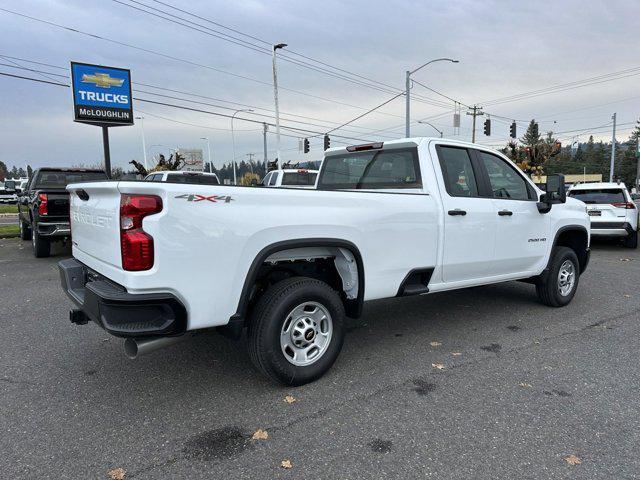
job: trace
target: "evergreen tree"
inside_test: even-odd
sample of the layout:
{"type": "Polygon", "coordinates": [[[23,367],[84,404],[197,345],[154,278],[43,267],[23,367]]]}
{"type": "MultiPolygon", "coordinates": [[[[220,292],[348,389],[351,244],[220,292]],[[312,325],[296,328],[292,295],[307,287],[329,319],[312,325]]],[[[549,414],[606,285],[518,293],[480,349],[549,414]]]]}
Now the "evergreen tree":
{"type": "Polygon", "coordinates": [[[531,121],[523,137],[521,137],[520,142],[524,145],[530,147],[536,147],[543,141],[538,131],[538,127],[535,120],[531,120],[531,121]]]}

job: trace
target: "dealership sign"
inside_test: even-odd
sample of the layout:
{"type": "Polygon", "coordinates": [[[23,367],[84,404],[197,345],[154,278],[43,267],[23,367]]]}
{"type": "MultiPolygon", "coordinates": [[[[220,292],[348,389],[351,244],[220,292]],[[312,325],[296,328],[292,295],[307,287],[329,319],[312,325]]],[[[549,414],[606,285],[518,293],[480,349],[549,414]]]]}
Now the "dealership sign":
{"type": "Polygon", "coordinates": [[[134,121],[132,101],[130,71],[126,69],[108,67],[81,63],[71,62],[73,103],[74,107],[74,121],[95,124],[105,126],[132,125],[134,121]]]}

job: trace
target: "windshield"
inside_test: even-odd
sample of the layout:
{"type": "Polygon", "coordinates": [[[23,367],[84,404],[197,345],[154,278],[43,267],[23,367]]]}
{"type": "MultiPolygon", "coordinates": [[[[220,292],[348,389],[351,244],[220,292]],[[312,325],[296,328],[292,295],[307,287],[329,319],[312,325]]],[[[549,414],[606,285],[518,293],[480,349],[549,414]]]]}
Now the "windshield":
{"type": "Polygon", "coordinates": [[[16,182],[11,180],[6,180],[4,183],[4,188],[8,190],[12,190],[15,189],[16,185],[16,182]]]}
{"type": "Polygon", "coordinates": [[[64,189],[68,184],[75,183],[98,181],[104,181],[108,180],[104,172],[76,172],[68,171],[64,172],[56,171],[43,171],[39,172],[34,185],[34,189],[64,189]]]}
{"type": "Polygon", "coordinates": [[[327,189],[376,189],[385,188],[389,189],[416,188],[422,187],[419,171],[416,148],[409,149],[375,150],[358,153],[333,155],[329,156],[324,159],[320,178],[318,184],[318,188],[327,189]]]}
{"type": "Polygon", "coordinates": [[[569,192],[569,196],[580,200],[588,204],[602,204],[623,203],[627,201],[625,197],[623,189],[591,189],[589,190],[572,190],[569,192]]]}
{"type": "Polygon", "coordinates": [[[219,185],[219,182],[216,176],[212,175],[202,175],[196,174],[192,175],[186,174],[168,174],[166,182],[171,183],[197,184],[204,185],[219,185]]]}
{"type": "Polygon", "coordinates": [[[317,177],[317,173],[313,172],[292,172],[290,173],[284,173],[282,183],[282,185],[299,186],[314,186],[317,177]]]}

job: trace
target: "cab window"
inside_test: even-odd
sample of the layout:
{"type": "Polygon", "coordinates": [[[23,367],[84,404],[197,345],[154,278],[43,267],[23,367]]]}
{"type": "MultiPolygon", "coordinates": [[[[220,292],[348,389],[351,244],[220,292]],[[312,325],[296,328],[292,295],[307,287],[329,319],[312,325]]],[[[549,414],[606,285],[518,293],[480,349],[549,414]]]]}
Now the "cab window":
{"type": "Polygon", "coordinates": [[[479,197],[476,177],[468,150],[464,148],[451,147],[447,146],[438,146],[437,151],[447,192],[454,197],[479,197]]]}
{"type": "Polygon", "coordinates": [[[479,158],[483,163],[487,171],[489,181],[494,198],[517,200],[530,200],[529,191],[526,181],[516,170],[503,159],[497,156],[482,151],[478,151],[479,158]]]}
{"type": "Polygon", "coordinates": [[[275,186],[277,182],[278,172],[272,172],[269,181],[269,186],[275,186]]]}

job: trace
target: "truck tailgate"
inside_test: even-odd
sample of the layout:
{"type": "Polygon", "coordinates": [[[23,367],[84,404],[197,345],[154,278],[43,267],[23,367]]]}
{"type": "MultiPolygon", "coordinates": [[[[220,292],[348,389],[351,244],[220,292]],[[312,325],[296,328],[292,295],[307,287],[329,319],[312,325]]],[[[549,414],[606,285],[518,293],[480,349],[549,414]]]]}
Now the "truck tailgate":
{"type": "Polygon", "coordinates": [[[120,199],[120,193],[117,187],[119,182],[93,182],[95,183],[73,184],[66,188],[70,191],[70,210],[73,251],[75,257],[99,271],[100,264],[107,264],[118,269],[121,269],[120,235],[119,221],[120,199]]]}

